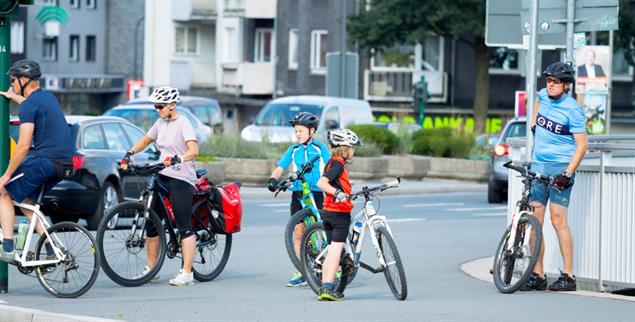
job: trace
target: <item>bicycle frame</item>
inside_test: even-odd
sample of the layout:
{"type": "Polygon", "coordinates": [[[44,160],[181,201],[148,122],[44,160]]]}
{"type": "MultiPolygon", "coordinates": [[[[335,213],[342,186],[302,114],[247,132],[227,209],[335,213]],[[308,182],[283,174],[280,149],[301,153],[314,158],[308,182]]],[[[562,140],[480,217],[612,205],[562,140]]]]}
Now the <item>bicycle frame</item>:
{"type": "Polygon", "coordinates": [[[365,200],[363,209],[355,215],[355,216],[351,221],[351,229],[357,220],[363,218],[362,223],[363,223],[358,241],[353,250],[350,239],[347,239],[346,246],[348,250],[352,250],[353,260],[355,266],[361,266],[373,272],[381,272],[386,266],[376,234],[376,227],[380,226],[384,226],[392,236],[392,232],[388,224],[385,216],[378,215],[372,202],[372,199],[365,200]],[[375,249],[377,257],[380,263],[380,269],[373,269],[360,261],[363,244],[366,236],[365,237],[367,230],[370,235],[370,239],[375,249]]]}

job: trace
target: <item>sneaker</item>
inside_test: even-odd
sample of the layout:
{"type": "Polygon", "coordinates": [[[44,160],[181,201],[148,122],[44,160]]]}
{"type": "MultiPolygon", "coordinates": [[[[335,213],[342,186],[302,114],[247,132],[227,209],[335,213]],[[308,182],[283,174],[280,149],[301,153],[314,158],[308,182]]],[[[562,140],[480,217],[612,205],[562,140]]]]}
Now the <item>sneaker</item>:
{"type": "Polygon", "coordinates": [[[15,251],[7,252],[1,247],[0,248],[0,261],[2,261],[11,264],[15,263],[15,251]]]}
{"type": "Polygon", "coordinates": [[[344,299],[344,294],[342,293],[337,292],[333,289],[321,288],[321,290],[320,294],[317,298],[318,301],[339,301],[344,299]]]}
{"type": "Polygon", "coordinates": [[[296,272],[288,282],[286,285],[288,287],[295,287],[308,285],[307,284],[305,277],[300,273],[296,272]]]}
{"type": "Polygon", "coordinates": [[[193,272],[187,273],[182,270],[180,270],[178,274],[172,279],[169,280],[169,283],[174,286],[189,286],[194,285],[193,276],[193,272]]]}
{"type": "Polygon", "coordinates": [[[530,277],[526,283],[520,289],[520,291],[533,291],[531,290],[543,291],[547,289],[547,284],[546,275],[544,275],[544,278],[537,274],[532,272],[531,276],[530,277]]]}
{"type": "Polygon", "coordinates": [[[571,277],[567,274],[565,273],[561,273],[560,277],[554,282],[548,286],[548,290],[551,291],[576,291],[577,287],[576,283],[575,276],[571,277]]]}
{"type": "MultiPolygon", "coordinates": [[[[150,272],[151,269],[147,266],[145,266],[143,271],[142,272],[137,278],[140,278],[146,275],[150,272]]],[[[152,283],[156,283],[160,281],[160,277],[158,273],[153,277],[151,278],[149,282],[152,283]]]]}

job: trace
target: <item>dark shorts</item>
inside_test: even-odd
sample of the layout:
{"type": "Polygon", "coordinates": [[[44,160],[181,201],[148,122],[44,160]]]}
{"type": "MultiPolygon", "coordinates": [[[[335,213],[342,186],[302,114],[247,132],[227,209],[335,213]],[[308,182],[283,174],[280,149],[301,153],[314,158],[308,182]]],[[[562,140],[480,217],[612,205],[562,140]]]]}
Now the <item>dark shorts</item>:
{"type": "MultiPolygon", "coordinates": [[[[193,234],[192,223],[192,202],[194,190],[193,186],[185,181],[169,177],[163,175],[158,175],[159,184],[160,184],[168,188],[170,192],[169,199],[171,203],[175,221],[181,237],[181,239],[191,236],[193,234]]],[[[152,203],[151,208],[159,215],[163,213],[166,216],[163,204],[155,192],[152,203]]],[[[147,237],[154,237],[159,236],[156,229],[151,223],[148,227],[147,237]]]]}
{"type": "MultiPolygon", "coordinates": [[[[291,215],[292,216],[297,212],[301,210],[302,210],[302,206],[300,202],[300,200],[302,197],[302,192],[300,191],[293,191],[292,194],[292,198],[290,207],[291,215]]],[[[318,209],[322,209],[324,198],[323,192],[319,191],[313,191],[312,193],[317,207],[318,209]]]]}
{"type": "Polygon", "coordinates": [[[347,238],[349,233],[349,229],[351,221],[351,217],[350,213],[342,213],[334,212],[322,211],[322,218],[325,230],[328,243],[335,242],[345,242],[347,238]]]}
{"type": "MultiPolygon", "coordinates": [[[[568,207],[572,190],[574,179],[575,181],[575,173],[572,177],[571,185],[565,189],[559,190],[543,181],[537,179],[533,181],[529,197],[529,202],[537,202],[545,206],[549,202],[563,206],[568,207]]],[[[531,170],[546,176],[552,176],[560,174],[566,170],[567,164],[563,163],[536,163],[531,165],[531,170]]]]}
{"type": "Polygon", "coordinates": [[[13,201],[22,202],[29,197],[33,202],[37,201],[41,188],[42,184],[46,183],[46,187],[47,191],[53,188],[62,179],[56,176],[56,170],[52,161],[46,158],[38,157],[27,157],[16,170],[12,177],[11,182],[6,185],[6,189],[9,193],[13,201]]]}

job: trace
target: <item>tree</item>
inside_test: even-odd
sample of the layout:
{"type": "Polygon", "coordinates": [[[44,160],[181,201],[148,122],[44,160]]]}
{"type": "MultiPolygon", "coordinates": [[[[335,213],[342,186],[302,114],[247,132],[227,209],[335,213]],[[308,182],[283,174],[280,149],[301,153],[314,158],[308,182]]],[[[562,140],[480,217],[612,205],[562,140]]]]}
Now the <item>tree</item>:
{"type": "Polygon", "coordinates": [[[372,2],[370,10],[361,12],[357,15],[350,17],[349,29],[351,38],[359,43],[361,47],[368,49],[383,50],[396,44],[405,43],[415,44],[423,41],[429,33],[456,39],[473,47],[475,51],[475,91],[474,108],[475,130],[478,134],[484,132],[488,110],[489,96],[489,50],[484,41],[485,9],[485,0],[426,0],[422,1],[406,0],[365,0],[372,2]]]}
{"type": "MultiPolygon", "coordinates": [[[[625,59],[630,65],[635,67],[635,6],[632,0],[620,0],[619,7],[619,28],[617,32],[617,40],[618,46],[625,50],[624,51],[625,59]]],[[[633,75],[632,92],[632,103],[635,109],[635,75],[633,75]]]]}

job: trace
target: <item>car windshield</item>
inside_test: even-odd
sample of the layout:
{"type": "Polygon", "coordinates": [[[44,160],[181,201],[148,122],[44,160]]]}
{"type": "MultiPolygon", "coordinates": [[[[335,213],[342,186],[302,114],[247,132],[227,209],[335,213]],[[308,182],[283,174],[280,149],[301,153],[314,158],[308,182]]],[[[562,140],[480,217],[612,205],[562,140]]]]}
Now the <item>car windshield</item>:
{"type": "Polygon", "coordinates": [[[306,104],[297,104],[278,103],[274,104],[267,104],[259,113],[255,121],[255,125],[264,126],[290,126],[289,121],[293,119],[298,112],[308,112],[320,116],[322,111],[322,106],[306,104]]]}
{"type": "Polygon", "coordinates": [[[505,137],[505,139],[513,137],[522,137],[526,136],[526,123],[524,122],[515,122],[510,124],[507,130],[505,137]]]}
{"type": "Polygon", "coordinates": [[[216,106],[208,104],[197,104],[191,106],[190,110],[201,122],[206,123],[210,123],[211,125],[215,125],[222,124],[222,119],[220,109],[216,106]]]}
{"type": "Polygon", "coordinates": [[[154,123],[158,117],[158,113],[153,109],[122,108],[119,109],[112,109],[105,113],[105,115],[121,117],[129,121],[135,125],[147,132],[154,123]]]}

